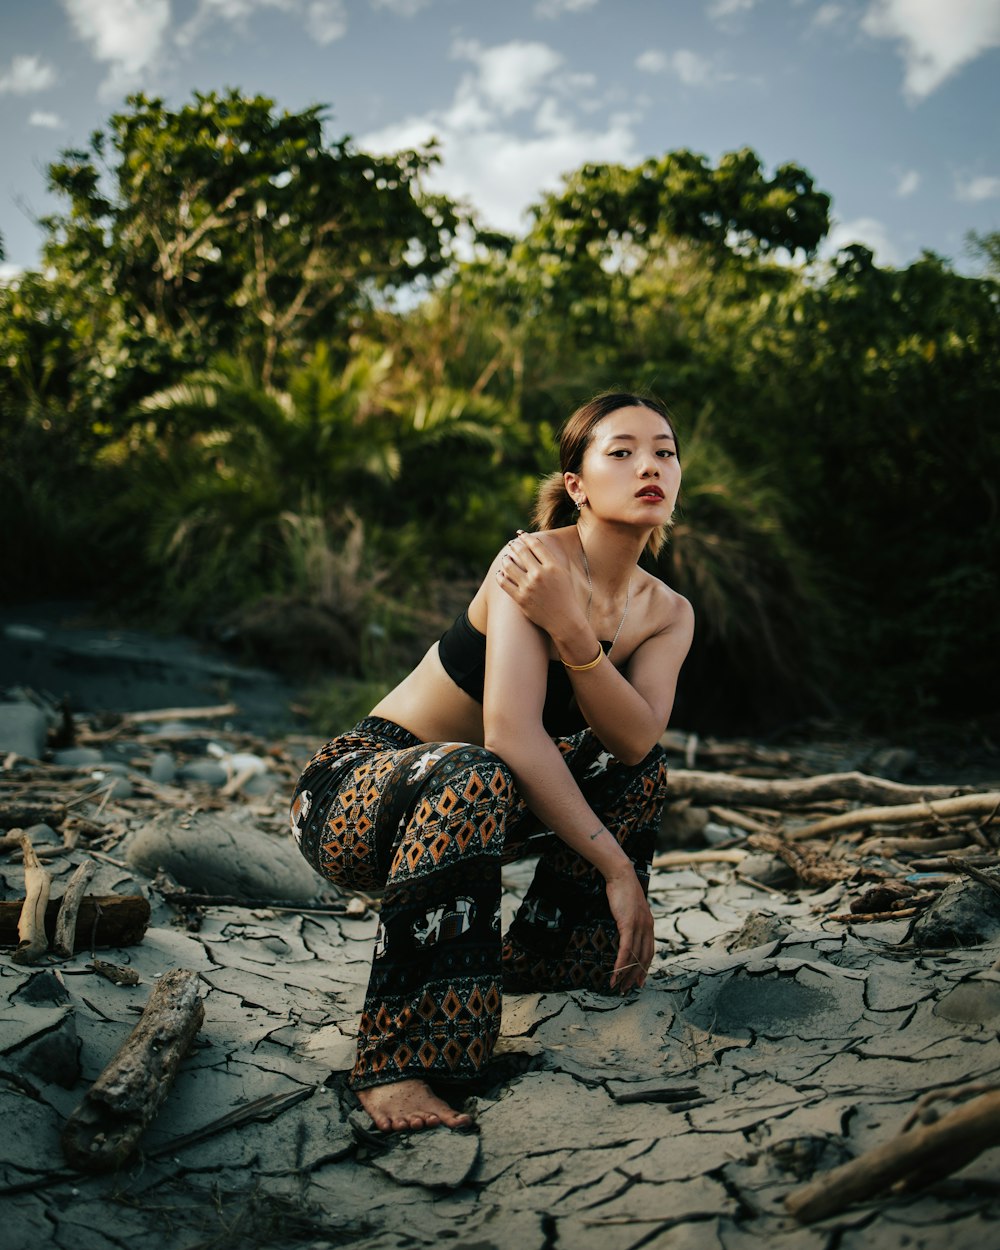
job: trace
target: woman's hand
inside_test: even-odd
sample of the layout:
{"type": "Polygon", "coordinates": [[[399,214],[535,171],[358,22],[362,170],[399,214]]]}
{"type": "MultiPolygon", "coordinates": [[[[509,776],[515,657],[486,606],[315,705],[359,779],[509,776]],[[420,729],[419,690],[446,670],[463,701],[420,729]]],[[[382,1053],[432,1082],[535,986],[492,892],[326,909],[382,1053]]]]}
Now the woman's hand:
{"type": "Polygon", "coordinates": [[[625,995],[632,987],[641,987],[644,983],[655,952],[655,944],[652,912],[631,862],[627,862],[620,872],[606,879],[606,892],[611,912],[619,931],[619,949],[611,980],[611,987],[625,995]]]}
{"type": "Polygon", "coordinates": [[[501,554],[496,575],[500,585],[517,605],[526,618],[554,638],[564,637],[586,627],[586,620],[575,595],[570,562],[558,543],[541,535],[521,533],[508,543],[501,554]]]}

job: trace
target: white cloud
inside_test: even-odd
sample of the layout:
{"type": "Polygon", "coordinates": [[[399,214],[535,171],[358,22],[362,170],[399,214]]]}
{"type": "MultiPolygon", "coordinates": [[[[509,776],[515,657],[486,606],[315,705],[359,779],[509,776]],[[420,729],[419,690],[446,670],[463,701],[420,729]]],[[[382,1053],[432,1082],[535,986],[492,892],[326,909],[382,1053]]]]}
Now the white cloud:
{"type": "Polygon", "coordinates": [[[344,0],[313,0],[306,6],[305,16],[306,31],[322,44],[327,44],[341,38],[346,34],[348,27],[347,12],[344,0]]]}
{"type": "Polygon", "coordinates": [[[875,218],[861,217],[851,221],[843,222],[835,221],[820,250],[823,256],[830,257],[851,244],[859,243],[871,250],[878,264],[896,268],[901,262],[899,252],[885,224],[875,218]]]}
{"type": "Polygon", "coordinates": [[[13,57],[9,69],[0,74],[0,94],[28,94],[44,90],[53,85],[56,76],[53,67],[35,55],[19,55],[13,57]]]}
{"type": "Polygon", "coordinates": [[[475,88],[480,95],[504,115],[511,115],[521,110],[533,108],[538,101],[541,91],[562,64],[562,56],[544,43],[516,41],[486,49],[475,41],[459,41],[453,48],[454,55],[474,62],[479,70],[475,88]]]}
{"type": "Polygon", "coordinates": [[[918,189],[921,180],[919,172],[915,170],[907,170],[900,175],[896,189],[896,195],[900,197],[907,197],[911,195],[918,189]]]}
{"type": "Polygon", "coordinates": [[[1000,177],[990,176],[978,176],[963,180],[959,180],[956,184],[956,199],[967,202],[977,202],[989,199],[1000,197],[1000,177]]]}
{"type": "Polygon", "coordinates": [[[63,127],[65,123],[59,115],[51,112],[37,111],[33,111],[29,117],[29,124],[35,126],[44,128],[57,129],[63,127]]]}
{"type": "Polygon", "coordinates": [[[372,7],[377,10],[382,9],[387,9],[403,17],[413,17],[421,10],[429,5],[432,0],[371,0],[372,7]]]}
{"type": "Polygon", "coordinates": [[[682,82],[688,85],[706,85],[713,77],[711,63],[693,51],[686,49],[681,49],[674,53],[671,59],[672,68],[682,82]]]}
{"type": "Polygon", "coordinates": [[[641,54],[636,58],[635,65],[641,71],[654,74],[664,72],[669,66],[669,59],[663,51],[656,49],[649,49],[641,54]]]}
{"type": "Polygon", "coordinates": [[[813,23],[816,27],[824,28],[834,25],[844,16],[845,12],[841,4],[834,3],[822,3],[813,16],[813,23]]]}
{"type": "Polygon", "coordinates": [[[159,56],[170,18],[170,0],[62,0],[78,37],[90,44],[95,59],[109,65],[109,74],[101,88],[101,95],[117,95],[135,85],[141,75],[159,56]]]}
{"type": "Polygon", "coordinates": [[[542,19],[554,20],[566,13],[578,13],[586,11],[596,6],[599,0],[538,0],[534,10],[535,16],[542,19]]]}
{"type": "Polygon", "coordinates": [[[459,43],[453,51],[474,64],[475,72],[464,74],[447,106],[358,137],[360,148],[376,152],[393,152],[426,144],[433,137],[439,138],[443,161],[428,174],[428,187],[470,202],[489,225],[512,232],[520,230],[525,207],[561,184],[561,176],[589,161],[635,163],[641,158],[636,146],[633,117],[625,114],[612,115],[602,124],[583,125],[577,115],[593,101],[581,99],[581,76],[562,69],[562,57],[543,44],[514,43],[486,49],[477,44],[459,43]]]}
{"type": "Polygon", "coordinates": [[[723,24],[730,18],[742,12],[750,10],[754,7],[756,0],[712,0],[707,9],[709,18],[715,22],[723,24]]]}
{"type": "Polygon", "coordinates": [[[892,39],[901,42],[905,66],[904,93],[911,102],[916,102],[930,94],[961,67],[990,48],[1000,45],[1000,4],[995,0],[873,0],[862,20],[862,28],[872,37],[892,39]]]}
{"type": "Polygon", "coordinates": [[[177,31],[176,40],[180,46],[189,46],[197,41],[214,22],[227,22],[238,27],[244,26],[256,13],[266,9],[279,10],[299,19],[309,35],[320,43],[326,44],[343,37],[348,30],[347,0],[200,0],[192,17],[177,31]]]}
{"type": "Polygon", "coordinates": [[[710,61],[689,49],[680,49],[669,55],[660,50],[650,49],[640,55],[635,62],[636,68],[645,72],[655,74],[671,71],[686,85],[703,86],[727,76],[716,74],[710,61]]]}

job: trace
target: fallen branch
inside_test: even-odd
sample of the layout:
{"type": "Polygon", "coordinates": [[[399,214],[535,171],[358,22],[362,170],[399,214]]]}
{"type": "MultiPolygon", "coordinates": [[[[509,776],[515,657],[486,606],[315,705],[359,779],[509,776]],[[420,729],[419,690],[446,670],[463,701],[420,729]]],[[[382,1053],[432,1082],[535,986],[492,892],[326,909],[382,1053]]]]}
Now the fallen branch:
{"type": "Polygon", "coordinates": [[[228,906],[249,909],[265,909],[280,913],[311,914],[323,914],[337,916],[356,915],[358,911],[351,912],[350,903],[354,901],[325,904],[305,905],[286,900],[248,899],[244,897],[216,894],[199,894],[182,891],[159,891],[164,901],[174,906],[191,907],[228,906]]]}
{"type": "MultiPolygon", "coordinates": [[[[150,918],[150,905],[148,899],[140,895],[90,895],[82,898],[77,916],[74,949],[79,950],[94,947],[115,947],[135,945],[142,941],[150,918]]],[[[16,945],[18,940],[18,921],[24,905],[24,900],[0,900],[0,947],[16,945]]],[[[54,932],[61,903],[60,899],[50,899],[47,904],[44,919],[46,932],[54,932]]]]}
{"type": "Polygon", "coordinates": [[[887,807],[873,807],[860,809],[827,818],[806,827],[792,831],[787,835],[794,840],[801,840],[847,829],[854,829],[872,824],[892,824],[927,820],[928,816],[943,819],[951,817],[993,812],[1000,798],[997,793],[971,793],[937,800],[887,807]]]}
{"type": "Polygon", "coordinates": [[[852,1204],[871,1197],[899,1181],[907,1181],[910,1188],[932,1177],[937,1179],[957,1171],[985,1150],[1000,1143],[1000,1090],[994,1089],[979,1096],[933,1123],[907,1128],[890,1141],[819,1177],[808,1185],[788,1195],[785,1200],[786,1209],[801,1223],[809,1223],[837,1213],[852,1204]]]}
{"type": "Polygon", "coordinates": [[[734,776],[730,774],[677,769],[670,772],[670,798],[690,798],[700,805],[800,807],[833,799],[844,799],[856,802],[895,804],[911,803],[923,799],[946,799],[973,789],[949,785],[909,786],[857,772],[825,774],[807,778],[766,780],[734,776]]]}
{"type": "Polygon", "coordinates": [[[21,839],[24,859],[25,898],[21,906],[17,925],[18,945],[12,959],[17,964],[33,964],[49,949],[45,926],[45,918],[52,876],[41,864],[27,835],[22,835],[21,839]]]}
{"type": "Polygon", "coordinates": [[[748,852],[741,849],[720,849],[689,852],[679,851],[664,852],[653,857],[651,864],[651,868],[664,868],[713,863],[739,863],[747,857],[748,852]]]}
{"type": "Polygon", "coordinates": [[[70,880],[63,895],[56,922],[53,952],[60,957],[67,958],[73,955],[78,915],[85,891],[96,870],[96,865],[93,860],[86,860],[79,865],[70,880]]]}
{"type": "Polygon", "coordinates": [[[124,1163],[136,1148],[141,1135],[167,1095],[181,1061],[186,1054],[204,1018],[204,1006],[197,992],[198,978],[195,972],[180,969],[167,973],[156,986],[137,1025],[68,1120],[60,1140],[68,1164],[84,1171],[108,1171],[124,1163]]]}
{"type": "Polygon", "coordinates": [[[128,713],[123,716],[122,723],[130,725],[146,723],[159,723],[172,721],[220,719],[239,714],[239,706],[233,703],[227,703],[222,705],[181,708],[170,708],[128,713]]]}

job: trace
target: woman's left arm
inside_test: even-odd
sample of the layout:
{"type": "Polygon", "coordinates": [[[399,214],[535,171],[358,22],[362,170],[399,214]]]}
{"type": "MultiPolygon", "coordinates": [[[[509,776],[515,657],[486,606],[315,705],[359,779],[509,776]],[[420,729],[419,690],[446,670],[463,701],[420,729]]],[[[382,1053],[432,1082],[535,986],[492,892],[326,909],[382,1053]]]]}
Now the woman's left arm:
{"type": "Polygon", "coordinates": [[[673,704],[678,676],[693,637],[694,613],[687,600],[679,596],[671,606],[670,620],[662,629],[637,647],[622,673],[608,659],[583,672],[568,669],[576,700],[585,719],[609,752],[623,764],[639,763],[657,742],[667,725],[673,704]]]}

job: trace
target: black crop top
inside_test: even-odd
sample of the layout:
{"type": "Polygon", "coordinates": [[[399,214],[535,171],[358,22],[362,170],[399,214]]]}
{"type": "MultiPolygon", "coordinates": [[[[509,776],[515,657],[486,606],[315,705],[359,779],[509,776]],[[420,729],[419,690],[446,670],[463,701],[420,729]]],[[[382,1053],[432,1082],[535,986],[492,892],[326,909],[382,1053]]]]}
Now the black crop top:
{"type": "MultiPolygon", "coordinates": [[[[439,657],[446,672],[459,687],[481,704],[483,700],[485,678],[486,636],[471,624],[467,610],[458,616],[439,641],[439,657]]],[[[542,719],[546,732],[552,736],[564,736],[577,732],[587,726],[575,700],[570,680],[563,665],[557,661],[550,661],[542,719]]],[[[603,640],[601,645],[606,654],[610,649],[610,644],[603,640]]]]}

